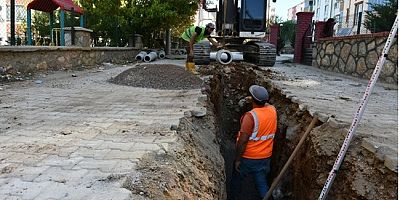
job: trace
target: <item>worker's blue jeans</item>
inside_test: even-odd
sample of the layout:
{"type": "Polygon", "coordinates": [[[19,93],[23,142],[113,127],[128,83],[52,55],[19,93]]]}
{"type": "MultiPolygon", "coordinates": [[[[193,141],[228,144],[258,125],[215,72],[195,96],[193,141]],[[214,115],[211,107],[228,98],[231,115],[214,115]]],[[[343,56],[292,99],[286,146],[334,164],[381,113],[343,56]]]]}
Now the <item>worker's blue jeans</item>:
{"type": "Polygon", "coordinates": [[[269,188],[267,181],[267,174],[269,173],[270,169],[270,158],[262,159],[253,159],[241,158],[241,160],[239,168],[240,173],[234,169],[233,170],[233,174],[231,182],[231,192],[233,196],[237,196],[236,194],[240,192],[242,179],[243,180],[246,176],[251,175],[254,179],[255,183],[261,199],[265,196],[269,188]]]}

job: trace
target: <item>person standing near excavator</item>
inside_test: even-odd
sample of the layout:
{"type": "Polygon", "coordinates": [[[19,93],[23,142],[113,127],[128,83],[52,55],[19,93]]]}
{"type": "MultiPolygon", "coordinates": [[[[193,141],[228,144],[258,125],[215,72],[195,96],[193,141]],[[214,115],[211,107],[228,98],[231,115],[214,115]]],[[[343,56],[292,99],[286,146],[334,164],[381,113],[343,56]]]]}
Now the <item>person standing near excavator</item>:
{"type": "Polygon", "coordinates": [[[194,52],[194,44],[199,42],[206,38],[216,47],[220,47],[221,45],[213,39],[211,38],[211,34],[214,30],[216,26],[212,23],[208,23],[205,27],[193,26],[187,29],[182,33],[181,38],[189,43],[189,45],[187,49],[186,48],[188,57],[187,58],[187,62],[193,62],[194,52]]]}
{"type": "Polygon", "coordinates": [[[267,176],[270,170],[270,162],[272,154],[274,139],[275,134],[277,130],[277,112],[274,106],[267,103],[269,96],[267,89],[258,85],[253,85],[248,89],[252,97],[247,97],[252,100],[252,110],[244,114],[241,119],[241,127],[236,140],[236,154],[231,185],[232,195],[233,199],[238,197],[240,191],[242,179],[250,174],[254,179],[259,195],[261,199],[265,196],[269,188],[267,181],[267,176]]]}

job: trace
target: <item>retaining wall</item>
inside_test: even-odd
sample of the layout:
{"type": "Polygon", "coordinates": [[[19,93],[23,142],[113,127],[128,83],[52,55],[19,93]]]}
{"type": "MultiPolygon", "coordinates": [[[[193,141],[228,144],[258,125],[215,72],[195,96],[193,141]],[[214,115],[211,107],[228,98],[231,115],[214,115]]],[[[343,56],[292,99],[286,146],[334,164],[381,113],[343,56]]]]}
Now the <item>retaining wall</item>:
{"type": "MultiPolygon", "coordinates": [[[[388,32],[340,37],[320,38],[318,41],[313,53],[313,66],[327,70],[346,74],[365,79],[370,79],[379,58],[381,54],[388,36],[388,32]]],[[[398,48],[397,39],[395,39],[391,48],[385,64],[378,79],[380,82],[397,84],[398,78],[398,48]]]]}
{"type": "Polygon", "coordinates": [[[139,50],[134,48],[114,47],[46,47],[24,46],[19,46],[17,47],[0,47],[0,65],[3,69],[3,73],[10,74],[22,74],[33,73],[39,71],[69,69],[75,69],[90,68],[96,65],[104,62],[123,63],[130,61],[135,61],[135,56],[139,50]]]}

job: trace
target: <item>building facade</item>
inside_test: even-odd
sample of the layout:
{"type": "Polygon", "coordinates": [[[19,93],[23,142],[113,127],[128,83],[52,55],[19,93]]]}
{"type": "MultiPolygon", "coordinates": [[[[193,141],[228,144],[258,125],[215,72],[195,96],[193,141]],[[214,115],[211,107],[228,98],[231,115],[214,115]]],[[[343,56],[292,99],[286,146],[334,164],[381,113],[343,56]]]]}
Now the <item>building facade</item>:
{"type": "Polygon", "coordinates": [[[372,9],[370,4],[383,4],[388,0],[313,0],[313,10],[314,14],[313,21],[326,21],[330,18],[334,18],[336,23],[334,28],[335,32],[335,35],[346,36],[344,35],[364,34],[371,33],[363,25],[367,11],[371,11],[372,9]]]}
{"type": "Polygon", "coordinates": [[[299,12],[303,12],[305,7],[305,3],[303,2],[300,3],[288,9],[287,18],[289,20],[293,20],[293,21],[297,20],[297,18],[296,13],[299,12]]]}

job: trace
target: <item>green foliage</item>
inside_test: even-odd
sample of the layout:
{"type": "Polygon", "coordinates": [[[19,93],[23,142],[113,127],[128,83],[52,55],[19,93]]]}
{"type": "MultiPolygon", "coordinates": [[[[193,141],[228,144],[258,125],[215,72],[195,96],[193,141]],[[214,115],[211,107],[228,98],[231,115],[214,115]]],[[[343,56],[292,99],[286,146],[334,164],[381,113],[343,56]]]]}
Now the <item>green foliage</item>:
{"type": "Polygon", "coordinates": [[[198,7],[198,0],[124,0],[120,1],[110,0],[81,0],[81,4],[84,8],[87,18],[87,24],[88,28],[93,29],[97,37],[101,37],[103,42],[97,45],[106,45],[106,41],[112,46],[121,46],[126,45],[129,39],[133,37],[133,34],[142,34],[145,45],[149,46],[159,37],[161,33],[168,29],[173,29],[172,34],[178,34],[193,21],[193,17],[198,7]]]}
{"type": "Polygon", "coordinates": [[[44,12],[38,11],[34,11],[34,13],[32,17],[32,22],[33,20],[32,26],[33,34],[34,32],[36,36],[42,36],[40,37],[48,36],[50,35],[49,20],[49,14],[44,12]]]}
{"type": "Polygon", "coordinates": [[[372,11],[367,11],[367,13],[366,18],[364,22],[364,26],[373,33],[377,32],[390,31],[395,20],[398,8],[398,1],[396,0],[389,0],[384,4],[368,4],[372,7],[372,11]]]}
{"type": "Polygon", "coordinates": [[[294,44],[296,32],[296,25],[295,21],[289,20],[288,21],[282,22],[280,28],[280,38],[282,41],[282,45],[284,45],[280,47],[284,48],[283,47],[287,41],[290,42],[291,46],[294,47],[294,44]]]}

